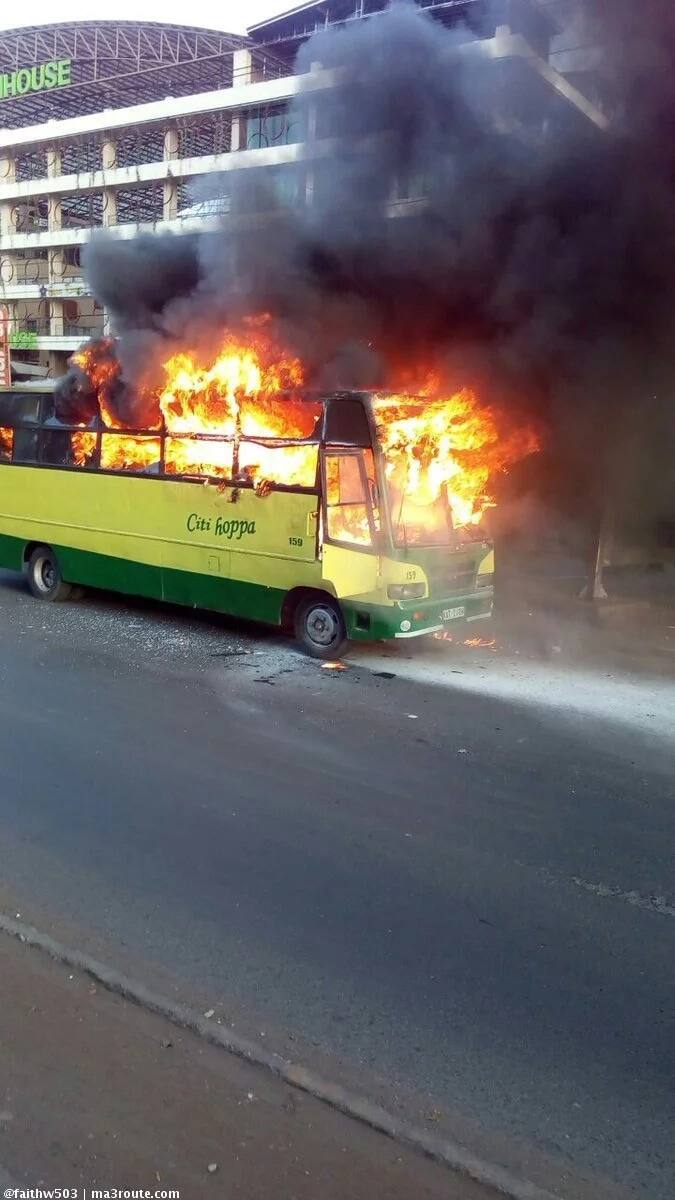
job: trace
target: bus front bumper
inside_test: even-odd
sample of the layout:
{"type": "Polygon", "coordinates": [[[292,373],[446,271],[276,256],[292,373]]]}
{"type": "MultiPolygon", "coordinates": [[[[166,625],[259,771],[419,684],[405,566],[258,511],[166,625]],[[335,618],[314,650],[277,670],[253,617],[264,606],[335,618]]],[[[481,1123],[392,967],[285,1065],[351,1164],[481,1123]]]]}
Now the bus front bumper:
{"type": "Polygon", "coordinates": [[[492,588],[484,588],[466,595],[444,599],[429,599],[421,601],[402,601],[389,606],[361,605],[353,601],[343,605],[348,635],[352,640],[375,640],[393,638],[406,639],[432,634],[457,625],[487,619],[492,616],[494,593],[492,588]]]}

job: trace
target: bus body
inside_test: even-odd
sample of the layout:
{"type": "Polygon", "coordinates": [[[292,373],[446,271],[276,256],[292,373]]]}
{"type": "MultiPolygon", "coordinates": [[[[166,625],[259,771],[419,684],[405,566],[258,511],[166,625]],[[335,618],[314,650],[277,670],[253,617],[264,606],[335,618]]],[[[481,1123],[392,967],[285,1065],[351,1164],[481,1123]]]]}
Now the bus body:
{"type": "Polygon", "coordinates": [[[37,388],[0,391],[0,566],[18,571],[34,567],[34,595],[54,598],[53,573],[65,584],[80,584],[207,609],[277,625],[292,626],[309,652],[331,658],[348,638],[357,641],[418,636],[492,615],[494,561],[492,545],[479,534],[456,536],[448,513],[444,532],[437,527],[426,545],[424,530],[396,522],[368,394],[346,393],[310,398],[317,419],[311,437],[287,441],[239,437],[233,452],[236,459],[225,473],[178,472],[169,462],[173,441],[185,441],[194,460],[196,442],[206,458],[227,438],[174,438],[167,430],[135,432],[89,426],[90,457],[78,465],[74,439],[83,433],[80,427],[64,425],[54,418],[52,393],[37,388]],[[105,465],[119,437],[134,441],[155,460],[139,469],[133,463],[112,469],[105,465]],[[299,484],[279,481],[288,475],[282,459],[290,453],[303,453],[303,481],[299,484]],[[254,485],[241,463],[265,455],[265,486],[254,485]],[[49,549],[50,576],[38,551],[49,549]]]}

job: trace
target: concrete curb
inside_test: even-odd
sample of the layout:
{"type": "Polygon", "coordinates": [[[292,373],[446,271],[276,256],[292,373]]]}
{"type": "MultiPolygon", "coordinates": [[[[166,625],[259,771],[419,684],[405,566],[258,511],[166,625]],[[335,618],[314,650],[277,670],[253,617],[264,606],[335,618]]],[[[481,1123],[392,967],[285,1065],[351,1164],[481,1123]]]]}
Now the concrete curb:
{"type": "Polygon", "coordinates": [[[365,1098],[318,1076],[311,1070],[273,1053],[263,1046],[242,1037],[204,1017],[193,1009],[160,996],[141,983],[78,951],[67,947],[32,927],[0,913],[0,932],[45,952],[57,961],[85,973],[111,992],[192,1032],[206,1041],[271,1072],[290,1086],[303,1091],[352,1118],[460,1173],[512,1200],[562,1200],[558,1196],[514,1175],[507,1169],[476,1156],[460,1144],[402,1120],[365,1098]]]}

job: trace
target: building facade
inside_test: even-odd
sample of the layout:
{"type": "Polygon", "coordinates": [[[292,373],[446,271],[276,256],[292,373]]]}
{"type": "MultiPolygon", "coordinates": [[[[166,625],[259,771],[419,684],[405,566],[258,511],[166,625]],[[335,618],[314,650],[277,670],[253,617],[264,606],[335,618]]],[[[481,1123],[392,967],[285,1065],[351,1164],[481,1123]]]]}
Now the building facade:
{"type": "MultiPolygon", "coordinates": [[[[377,20],[385,4],[379,0],[332,0],[298,6],[288,14],[252,28],[246,38],[198,28],[134,22],[86,22],[20,29],[0,34],[0,301],[7,313],[13,379],[56,377],[65,371],[68,357],[86,338],[110,332],[109,318],[89,290],[81,269],[81,249],[101,228],[122,239],[149,232],[186,233],[210,228],[228,213],[227,187],[220,187],[219,198],[198,201],[200,179],[250,167],[268,167],[280,184],[274,191],[280,205],[311,203],[312,130],[298,128],[290,110],[299,89],[331,87],[330,73],[313,63],[309,76],[294,73],[296,48],[319,26],[363,19],[377,20]]],[[[467,32],[466,52],[481,50],[540,90],[542,123],[554,112],[602,126],[604,118],[573,82],[556,68],[550,45],[556,29],[533,2],[505,3],[502,23],[487,18],[484,0],[420,1],[442,23],[461,21],[467,32]]]]}

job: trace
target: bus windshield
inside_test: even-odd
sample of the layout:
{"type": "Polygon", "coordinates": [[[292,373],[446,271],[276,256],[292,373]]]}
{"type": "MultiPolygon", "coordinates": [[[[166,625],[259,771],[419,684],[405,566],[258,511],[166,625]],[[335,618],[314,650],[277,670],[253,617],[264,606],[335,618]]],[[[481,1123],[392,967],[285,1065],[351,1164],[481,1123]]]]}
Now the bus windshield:
{"type": "Polygon", "coordinates": [[[432,445],[423,428],[425,420],[425,404],[414,396],[401,401],[400,397],[378,396],[371,398],[378,442],[383,455],[385,480],[393,540],[396,546],[443,546],[456,542],[446,482],[436,474],[432,445]]]}
{"type": "Polygon", "coordinates": [[[453,536],[452,519],[445,488],[440,489],[436,496],[420,497],[418,489],[411,487],[409,479],[401,477],[401,472],[394,472],[390,475],[385,467],[393,540],[397,547],[447,545],[456,540],[453,536]]]}

